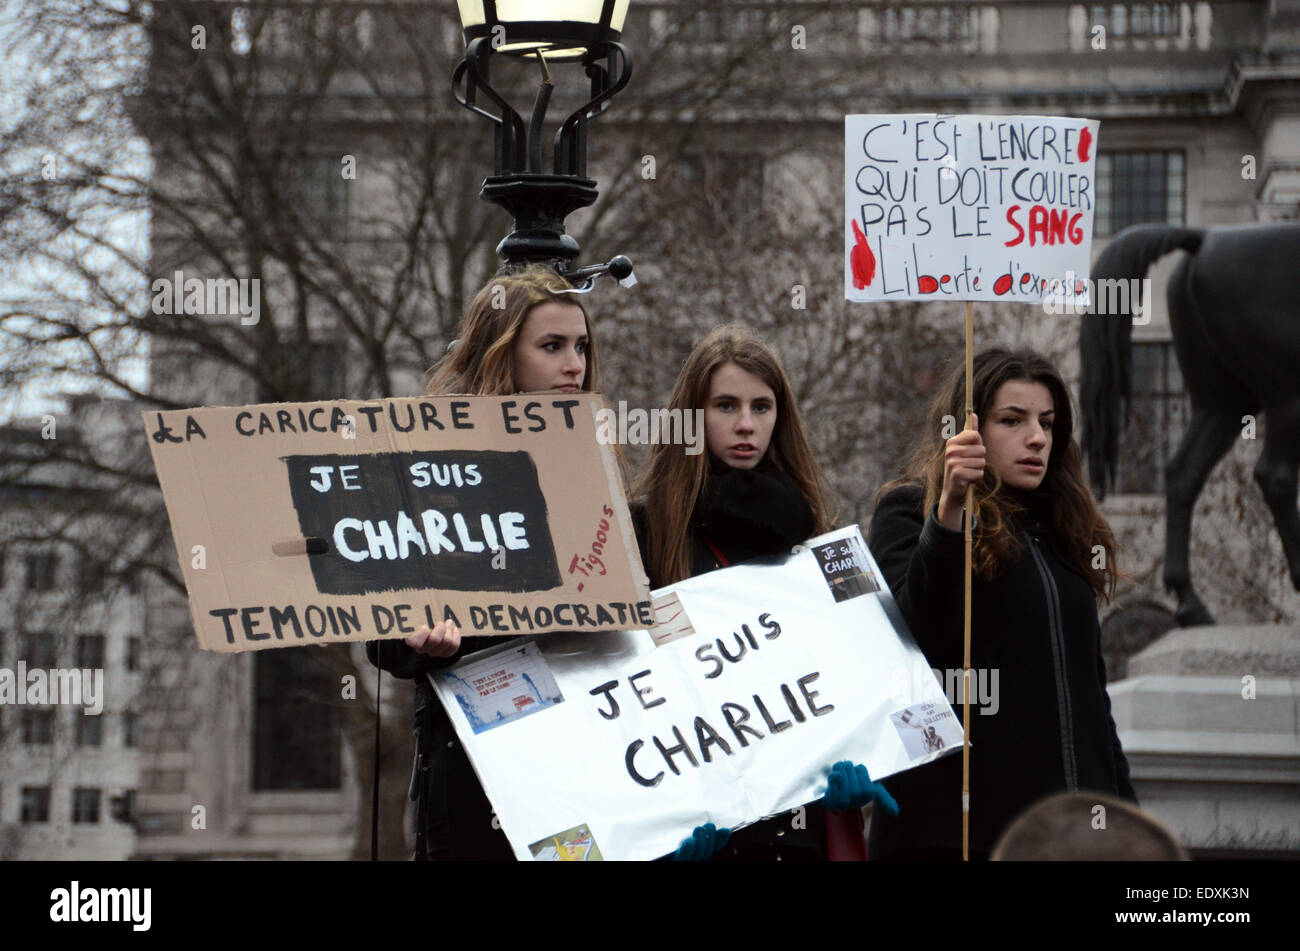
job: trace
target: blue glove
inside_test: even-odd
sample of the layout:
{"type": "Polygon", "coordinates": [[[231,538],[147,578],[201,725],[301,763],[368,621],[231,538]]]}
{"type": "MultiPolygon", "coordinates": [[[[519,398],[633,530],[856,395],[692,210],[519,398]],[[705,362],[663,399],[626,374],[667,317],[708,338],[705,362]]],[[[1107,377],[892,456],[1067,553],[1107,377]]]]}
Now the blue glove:
{"type": "Polygon", "coordinates": [[[827,790],[823,798],[824,808],[833,811],[859,809],[870,803],[878,804],[889,816],[896,816],[900,813],[897,803],[882,784],[872,781],[865,766],[847,761],[841,761],[834,764],[830,771],[827,790]]]}
{"type": "Polygon", "coordinates": [[[712,822],[695,827],[691,836],[684,838],[673,857],[673,861],[703,861],[711,858],[724,848],[731,834],[729,828],[717,829],[712,822]]]}

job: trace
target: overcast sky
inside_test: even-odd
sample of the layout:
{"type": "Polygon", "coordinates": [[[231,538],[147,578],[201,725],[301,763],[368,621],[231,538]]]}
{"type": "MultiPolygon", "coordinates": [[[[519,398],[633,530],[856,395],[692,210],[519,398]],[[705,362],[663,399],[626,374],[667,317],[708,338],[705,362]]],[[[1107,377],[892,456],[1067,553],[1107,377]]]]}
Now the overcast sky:
{"type": "MultiPolygon", "coordinates": [[[[34,43],[18,29],[13,20],[22,3],[18,0],[0,0],[0,130],[10,130],[20,123],[33,121],[25,112],[25,98],[33,84],[41,80],[41,63],[33,53],[34,43]]],[[[0,391],[0,423],[18,418],[34,418],[46,413],[57,413],[65,407],[62,393],[87,389],[86,382],[52,375],[48,378],[35,380],[21,388],[9,386],[0,391]]],[[[51,269],[44,272],[0,255],[0,296],[21,294],[35,281],[54,283],[73,280],[70,275],[62,275],[51,269]]],[[[143,214],[118,221],[113,230],[115,244],[128,246],[142,261],[147,253],[148,217],[143,214]]],[[[39,157],[0,155],[0,175],[7,175],[17,162],[28,166],[36,173],[40,171],[39,157]]],[[[138,383],[143,383],[146,342],[142,339],[140,359],[129,377],[138,383]]],[[[123,163],[146,161],[143,147],[138,154],[122,155],[123,163]]],[[[0,361],[13,360],[13,354],[0,352],[0,361]]],[[[141,277],[141,292],[148,291],[141,277]]]]}

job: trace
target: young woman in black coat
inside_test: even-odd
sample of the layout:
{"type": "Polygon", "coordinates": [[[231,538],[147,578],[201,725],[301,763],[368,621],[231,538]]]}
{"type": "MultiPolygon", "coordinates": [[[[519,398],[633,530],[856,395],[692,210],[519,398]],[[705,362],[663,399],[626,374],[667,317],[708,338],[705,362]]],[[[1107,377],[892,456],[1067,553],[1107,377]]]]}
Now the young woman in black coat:
{"type": "MultiPolygon", "coordinates": [[[[1029,350],[988,349],[974,357],[973,396],[974,428],[943,439],[944,426],[960,425],[964,415],[964,367],[956,367],[932,407],[930,419],[903,480],[882,488],[867,541],[922,651],[936,671],[960,671],[963,666],[963,509],[967,485],[975,485],[976,519],[973,548],[972,661],[977,683],[997,688],[984,716],[971,689],[970,857],[987,858],[1001,832],[1018,813],[1046,795],[1063,790],[1093,790],[1137,801],[1110,710],[1100,646],[1098,603],[1112,597],[1117,579],[1116,540],[1086,487],[1068,392],[1056,368],[1045,358],[1029,350]]],[[[901,806],[901,816],[873,816],[868,851],[872,858],[961,858],[961,756],[952,755],[884,781],[901,806]]]]}
{"type": "MultiPolygon", "coordinates": [[[[570,285],[552,269],[535,265],[518,273],[499,275],[477,293],[460,327],[456,344],[434,370],[426,392],[431,395],[452,393],[485,396],[549,390],[593,391],[598,370],[592,325],[579,296],[562,292],[570,285]]],[[[417,803],[416,860],[512,860],[514,856],[451,723],[425,677],[428,672],[454,664],[465,652],[481,650],[510,639],[505,637],[477,637],[464,640],[453,622],[443,622],[400,640],[371,641],[365,646],[369,660],[399,678],[415,681],[415,764],[410,793],[417,803]]]]}
{"type": "MultiPolygon", "coordinates": [[[[773,351],[744,329],[727,325],[714,330],[695,347],[680,371],[670,401],[670,409],[689,413],[702,408],[707,451],[690,456],[682,446],[655,444],[634,493],[633,520],[652,589],[753,558],[787,552],[791,547],[830,529],[825,483],[806,438],[788,380],[773,351]]],[[[802,816],[778,816],[730,834],[706,824],[682,844],[678,858],[817,859],[826,857],[826,820],[821,805],[810,804],[802,816]]],[[[846,809],[863,806],[882,790],[870,782],[864,767],[836,763],[830,804],[846,809]]]]}

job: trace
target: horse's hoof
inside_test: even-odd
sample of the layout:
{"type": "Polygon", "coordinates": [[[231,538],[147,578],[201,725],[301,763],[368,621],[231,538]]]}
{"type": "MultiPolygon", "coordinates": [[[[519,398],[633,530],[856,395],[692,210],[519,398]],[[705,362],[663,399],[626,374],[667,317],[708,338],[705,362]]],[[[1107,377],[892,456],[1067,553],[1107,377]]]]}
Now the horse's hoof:
{"type": "Polygon", "coordinates": [[[1215,620],[1198,597],[1192,595],[1187,598],[1178,608],[1175,612],[1175,619],[1179,627],[1210,626],[1215,624],[1215,620]]]}

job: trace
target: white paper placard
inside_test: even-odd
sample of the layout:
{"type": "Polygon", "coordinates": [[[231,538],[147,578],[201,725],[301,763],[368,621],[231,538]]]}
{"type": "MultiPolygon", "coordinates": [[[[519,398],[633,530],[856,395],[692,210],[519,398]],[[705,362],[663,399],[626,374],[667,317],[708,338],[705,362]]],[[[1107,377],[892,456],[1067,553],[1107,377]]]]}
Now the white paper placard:
{"type": "Polygon", "coordinates": [[[672,852],[693,827],[708,821],[733,829],[821,798],[830,766],[839,759],[863,763],[879,779],[961,748],[962,727],[926,660],[911,639],[856,526],[819,536],[787,556],[747,563],[696,577],[657,591],[655,602],[669,637],[657,646],[650,631],[527,637],[469,656],[448,670],[430,675],[519,859],[650,859],[672,852]]]}
{"type": "Polygon", "coordinates": [[[845,116],[845,298],[856,301],[948,300],[999,301],[1038,304],[1053,294],[1075,307],[1086,305],[1096,191],[1095,174],[1098,121],[1063,117],[906,114],[845,116]]]}

